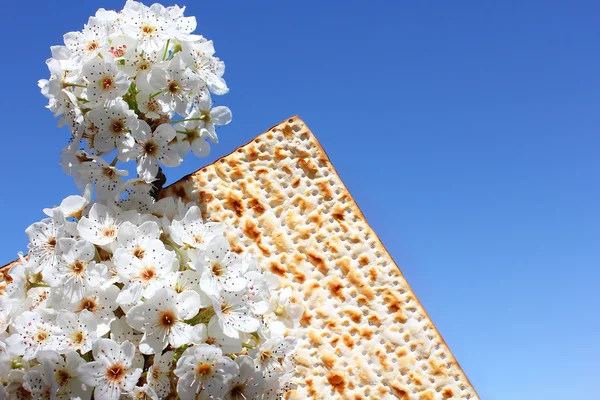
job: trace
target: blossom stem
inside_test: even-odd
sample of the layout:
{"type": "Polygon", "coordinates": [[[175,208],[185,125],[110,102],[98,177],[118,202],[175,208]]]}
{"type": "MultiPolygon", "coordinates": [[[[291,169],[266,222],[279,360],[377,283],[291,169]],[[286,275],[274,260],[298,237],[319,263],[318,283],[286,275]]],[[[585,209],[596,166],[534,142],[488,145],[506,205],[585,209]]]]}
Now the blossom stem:
{"type": "Polygon", "coordinates": [[[114,165],[115,167],[118,161],[118,156],[115,156],[115,157],[111,163],[109,164],[114,167],[114,165]]]}
{"type": "Polygon", "coordinates": [[[44,287],[50,287],[49,285],[40,283],[30,283],[29,286],[29,288],[44,287]]]}
{"type": "Polygon", "coordinates": [[[167,91],[166,89],[152,94],[148,97],[151,99],[161,94],[166,92],[167,91]]]}
{"type": "Polygon", "coordinates": [[[256,349],[256,347],[248,344],[242,343],[242,347],[253,350],[254,349],[256,349]]]}
{"type": "Polygon", "coordinates": [[[170,43],[170,39],[168,39],[166,43],[166,45],[164,53],[162,60],[164,61],[166,59],[169,45],[170,43]]]}
{"type": "Polygon", "coordinates": [[[166,60],[172,60],[174,58],[175,54],[181,51],[182,50],[180,44],[179,46],[175,46],[175,47],[171,53],[170,52],[168,59],[166,60]]]}
{"type": "Polygon", "coordinates": [[[185,260],[184,256],[181,252],[178,246],[170,240],[166,239],[166,244],[170,245],[176,252],[178,255],[180,259],[180,271],[184,271],[185,269],[185,260]]]}
{"type": "Polygon", "coordinates": [[[206,119],[204,118],[206,117],[202,116],[198,118],[191,118],[179,120],[171,120],[170,123],[177,123],[191,121],[200,121],[206,119]]]}
{"type": "Polygon", "coordinates": [[[65,86],[71,86],[78,87],[87,88],[87,85],[72,83],[64,83],[65,86]]]}
{"type": "Polygon", "coordinates": [[[102,262],[102,259],[97,246],[95,245],[94,244],[95,254],[96,259],[97,257],[98,262],[102,262]]]}
{"type": "Polygon", "coordinates": [[[192,325],[196,325],[199,323],[207,323],[215,314],[213,307],[209,307],[198,313],[196,316],[189,320],[185,321],[188,324],[194,326],[192,325]]]}

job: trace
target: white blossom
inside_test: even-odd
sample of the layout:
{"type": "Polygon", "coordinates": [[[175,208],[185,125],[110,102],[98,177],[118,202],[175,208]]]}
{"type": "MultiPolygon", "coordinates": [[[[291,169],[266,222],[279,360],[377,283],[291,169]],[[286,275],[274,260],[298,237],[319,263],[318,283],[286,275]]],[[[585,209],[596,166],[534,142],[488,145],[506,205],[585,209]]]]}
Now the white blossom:
{"type": "Polygon", "coordinates": [[[67,310],[77,313],[88,311],[95,315],[97,322],[97,332],[99,337],[109,332],[111,322],[116,318],[113,311],[117,309],[116,299],[121,290],[115,285],[111,285],[105,288],[99,287],[92,287],[88,288],[79,301],[73,302],[69,302],[65,305],[67,310]]]}
{"type": "Polygon", "coordinates": [[[150,386],[160,398],[164,398],[171,392],[171,384],[170,375],[173,365],[174,352],[168,351],[162,354],[155,354],[153,365],[148,370],[148,381],[150,386]]]}
{"type": "Polygon", "coordinates": [[[115,100],[127,92],[130,85],[127,74],[119,70],[114,60],[110,58],[95,58],[87,60],[83,65],[82,72],[88,83],[86,92],[87,100],[93,104],[104,104],[106,101],[115,100]]]}
{"type": "Polygon", "coordinates": [[[82,32],[71,32],[64,35],[64,41],[66,46],[71,52],[71,59],[74,65],[79,65],[87,60],[96,58],[96,57],[107,43],[108,39],[108,31],[105,25],[101,21],[94,17],[90,17],[82,32]]]}
{"type": "Polygon", "coordinates": [[[183,400],[190,400],[195,399],[197,394],[200,393],[205,396],[212,396],[218,398],[223,397],[228,390],[231,381],[238,373],[238,368],[237,364],[227,357],[223,356],[221,350],[209,345],[203,344],[198,346],[194,346],[186,349],[177,363],[177,367],[174,371],[175,375],[179,377],[177,385],[177,390],[179,397],[183,400]]]}
{"type": "Polygon", "coordinates": [[[46,361],[41,365],[37,365],[28,370],[23,377],[23,388],[29,392],[33,398],[37,399],[52,400],[56,398],[57,383],[53,379],[51,367],[46,361]]]}
{"type": "Polygon", "coordinates": [[[129,109],[127,104],[122,100],[118,100],[106,107],[98,107],[89,112],[87,116],[98,130],[94,140],[94,148],[101,152],[109,152],[117,147],[121,152],[132,139],[130,132],[136,131],[139,126],[139,121],[134,111],[129,109]]]}
{"type": "Polygon", "coordinates": [[[291,299],[292,291],[291,287],[286,287],[280,291],[278,295],[271,296],[270,311],[276,314],[278,320],[288,328],[293,328],[297,327],[305,309],[300,305],[292,302],[291,299]]]}
{"type": "Polygon", "coordinates": [[[93,287],[98,286],[104,282],[107,271],[107,267],[103,264],[94,262],[95,252],[95,248],[93,244],[85,240],[78,240],[70,238],[61,238],[56,245],[56,250],[58,262],[42,271],[45,282],[49,285],[58,289],[61,295],[70,301],[76,301],[80,300],[85,292],[87,287],[93,287]]]}
{"type": "Polygon", "coordinates": [[[135,140],[125,145],[123,153],[127,160],[134,159],[138,159],[137,168],[138,175],[147,182],[153,181],[156,177],[158,173],[159,163],[169,167],[174,167],[179,165],[182,160],[178,153],[170,147],[169,142],[174,139],[176,134],[174,128],[168,124],[162,124],[153,131],[146,122],[140,120],[139,127],[132,134],[135,140]]]}
{"type": "Polygon", "coordinates": [[[238,367],[238,375],[232,379],[230,388],[226,394],[223,400],[232,400],[255,399],[259,398],[264,385],[264,378],[262,373],[256,370],[254,363],[251,357],[244,355],[239,355],[234,361],[238,367]]]}
{"type": "Polygon", "coordinates": [[[252,356],[256,363],[256,368],[265,373],[270,373],[282,367],[279,361],[284,358],[295,350],[297,343],[297,339],[289,336],[284,338],[280,337],[270,339],[264,342],[256,349],[250,350],[249,354],[252,356]]]}
{"type": "Polygon", "coordinates": [[[197,258],[194,264],[195,269],[201,274],[200,285],[201,289],[206,293],[210,295],[218,296],[223,289],[232,292],[236,292],[240,291],[246,287],[247,281],[241,274],[241,261],[239,256],[230,250],[230,246],[228,240],[222,236],[218,236],[208,243],[202,257],[197,258]]]}
{"type": "Polygon", "coordinates": [[[137,40],[139,49],[147,52],[159,50],[163,47],[167,40],[171,37],[176,26],[169,24],[165,18],[165,10],[163,6],[155,3],[151,7],[147,7],[138,2],[128,0],[122,13],[124,18],[121,27],[124,33],[131,38],[137,40]]]}
{"type": "Polygon", "coordinates": [[[124,222],[128,221],[135,223],[139,216],[136,211],[131,211],[119,212],[119,210],[112,209],[100,203],[95,203],[90,210],[88,216],[81,218],[77,226],[78,231],[82,238],[96,245],[106,245],[116,240],[119,226],[124,222]]]}
{"type": "Polygon", "coordinates": [[[62,331],[62,336],[57,350],[62,353],[73,350],[78,350],[82,355],[91,350],[94,342],[98,339],[97,330],[97,319],[95,315],[89,311],[83,310],[78,314],[65,310],[61,310],[58,315],[56,321],[57,325],[62,331]]]}
{"type": "Polygon", "coordinates": [[[148,247],[148,255],[142,259],[130,254],[122,253],[114,260],[116,269],[125,284],[117,299],[117,303],[126,305],[137,303],[142,297],[147,298],[151,298],[159,288],[168,286],[168,277],[177,270],[177,260],[175,252],[167,250],[160,241],[152,242],[148,247]]]}
{"type": "Polygon", "coordinates": [[[169,288],[162,288],[157,291],[153,297],[143,303],[131,308],[127,314],[127,323],[134,328],[145,333],[140,345],[140,350],[145,354],[158,354],[169,344],[175,348],[190,343],[191,326],[185,323],[185,320],[192,318],[199,312],[199,294],[193,291],[185,291],[178,293],[169,288]]]}
{"type": "Polygon", "coordinates": [[[221,223],[211,222],[204,223],[202,219],[202,213],[198,206],[192,206],[186,213],[184,218],[180,220],[174,220],[171,225],[170,232],[171,237],[176,244],[186,249],[191,248],[205,250],[208,243],[216,237],[223,235],[227,226],[221,223]]]}
{"type": "Polygon", "coordinates": [[[91,398],[92,390],[80,381],[79,376],[78,368],[87,362],[76,352],[72,351],[68,352],[64,358],[55,351],[42,351],[38,357],[41,361],[49,362],[52,367],[53,375],[51,379],[56,382],[57,388],[57,398],[63,400],[71,399],[84,400],[88,400],[91,398]]]}
{"type": "Polygon", "coordinates": [[[194,91],[200,87],[201,81],[199,77],[186,67],[179,54],[177,53],[165,68],[155,69],[151,75],[149,82],[152,87],[158,89],[159,93],[157,97],[158,101],[163,104],[171,111],[180,115],[184,115],[192,98],[194,91]]]}
{"type": "Polygon", "coordinates": [[[211,296],[213,303],[215,314],[212,318],[218,321],[218,325],[226,335],[232,338],[238,338],[240,332],[244,332],[249,333],[257,331],[260,325],[259,321],[250,310],[247,303],[247,298],[242,293],[232,292],[222,290],[219,296],[211,296]]]}
{"type": "Polygon", "coordinates": [[[36,357],[37,353],[42,350],[56,350],[60,344],[60,329],[54,325],[44,320],[38,313],[34,312],[26,311],[15,318],[13,325],[14,333],[5,340],[8,350],[12,355],[23,356],[24,361],[30,360],[36,357]]]}
{"type": "Polygon", "coordinates": [[[48,267],[56,265],[57,259],[55,250],[58,239],[67,236],[66,227],[64,216],[60,210],[54,210],[52,218],[46,219],[31,225],[26,229],[26,233],[29,238],[30,242],[28,246],[29,250],[29,256],[36,266],[34,272],[39,272],[48,267]]]}
{"type": "Polygon", "coordinates": [[[82,163],[79,170],[79,176],[89,182],[93,182],[95,186],[97,195],[97,200],[102,201],[106,201],[111,199],[113,194],[121,184],[121,177],[126,176],[128,171],[119,169],[114,166],[109,164],[101,158],[94,156],[90,156],[90,160],[82,163]]]}
{"type": "Polygon", "coordinates": [[[212,140],[213,142],[218,143],[218,139],[215,127],[217,125],[226,125],[232,121],[232,113],[228,107],[222,106],[212,107],[212,102],[210,96],[205,96],[199,97],[194,106],[194,115],[198,115],[201,117],[203,124],[204,135],[212,140]]]}
{"type": "MultiPolygon", "coordinates": [[[[84,190],[82,196],[76,195],[67,196],[66,198],[62,200],[60,204],[57,208],[62,212],[65,218],[80,218],[83,211],[90,202],[92,197],[92,189],[91,185],[87,185],[84,190]]],[[[42,211],[47,215],[52,217],[54,209],[46,208],[42,211]]]]}
{"type": "Polygon", "coordinates": [[[215,51],[212,41],[207,41],[202,39],[194,42],[186,42],[182,43],[181,58],[200,78],[210,90],[213,94],[221,95],[226,94],[229,90],[222,76],[224,73],[224,63],[213,55],[215,51]]]}
{"type": "Polygon", "coordinates": [[[127,341],[119,345],[111,339],[99,339],[93,350],[94,361],[81,365],[78,370],[81,380],[87,385],[94,387],[94,399],[99,400],[118,400],[122,393],[127,393],[133,390],[139,378],[142,373],[142,369],[132,367],[132,362],[135,352],[135,347],[132,343],[127,341]]]}

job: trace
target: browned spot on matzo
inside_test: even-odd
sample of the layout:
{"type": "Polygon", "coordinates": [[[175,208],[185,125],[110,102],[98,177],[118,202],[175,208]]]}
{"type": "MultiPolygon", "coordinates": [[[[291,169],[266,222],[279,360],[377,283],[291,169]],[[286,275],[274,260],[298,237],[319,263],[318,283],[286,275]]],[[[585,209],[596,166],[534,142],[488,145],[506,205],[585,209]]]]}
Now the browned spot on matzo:
{"type": "Polygon", "coordinates": [[[281,264],[275,261],[272,261],[270,264],[270,271],[280,276],[285,276],[287,271],[281,264]]]}
{"type": "Polygon", "coordinates": [[[266,207],[257,199],[255,198],[251,198],[248,202],[248,207],[252,209],[257,215],[261,215],[266,211],[266,207]]]}
{"type": "Polygon", "coordinates": [[[330,384],[334,387],[334,390],[340,393],[343,393],[345,389],[346,382],[344,377],[341,373],[337,372],[331,372],[327,375],[327,379],[330,384]]]}
{"type": "Polygon", "coordinates": [[[318,253],[314,251],[309,249],[306,254],[310,263],[314,265],[323,275],[326,275],[329,269],[326,265],[324,257],[318,253]]]}
{"type": "Polygon", "coordinates": [[[340,298],[340,300],[344,300],[345,298],[342,291],[343,285],[337,278],[333,278],[329,280],[327,284],[330,291],[333,296],[340,298]]]}

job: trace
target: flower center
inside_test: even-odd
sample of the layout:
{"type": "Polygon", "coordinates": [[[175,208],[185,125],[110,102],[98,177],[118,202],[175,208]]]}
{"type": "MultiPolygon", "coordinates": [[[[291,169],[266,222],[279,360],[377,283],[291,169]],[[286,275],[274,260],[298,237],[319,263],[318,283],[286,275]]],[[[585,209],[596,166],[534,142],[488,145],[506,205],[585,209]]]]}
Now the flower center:
{"type": "Polygon", "coordinates": [[[56,245],[57,241],[55,237],[50,237],[47,242],[48,245],[52,247],[54,247],[56,245]]]}
{"type": "Polygon", "coordinates": [[[192,128],[190,129],[186,129],[185,132],[186,137],[182,140],[188,141],[190,143],[201,137],[199,133],[199,132],[198,128],[192,128]]]}
{"type": "Polygon", "coordinates": [[[96,41],[91,41],[87,43],[86,49],[88,53],[91,53],[98,49],[100,47],[98,42],[96,41]]]}
{"type": "Polygon", "coordinates": [[[160,376],[160,371],[156,368],[155,367],[152,369],[152,373],[151,375],[154,380],[157,380],[160,376]]]}
{"type": "Polygon", "coordinates": [[[221,306],[221,311],[223,315],[225,315],[229,314],[229,305],[225,303],[222,303],[221,306]]]}
{"type": "Polygon", "coordinates": [[[101,85],[104,90],[106,91],[110,90],[113,86],[114,82],[112,77],[110,76],[105,76],[101,81],[101,85]]]}
{"type": "Polygon", "coordinates": [[[110,127],[111,128],[111,132],[116,135],[120,134],[126,129],[122,120],[116,120],[118,121],[113,121],[113,122],[110,127]]]}
{"type": "Polygon", "coordinates": [[[200,118],[205,122],[203,123],[207,124],[211,122],[211,119],[210,110],[202,110],[200,111],[201,115],[200,118]]]}
{"type": "Polygon", "coordinates": [[[212,365],[210,364],[200,363],[197,367],[196,371],[198,375],[203,376],[209,375],[212,373],[213,369],[212,365]]]}
{"type": "Polygon", "coordinates": [[[60,386],[64,386],[68,384],[70,380],[71,376],[68,371],[63,369],[60,369],[55,372],[55,377],[56,381],[60,386]]]}
{"type": "Polygon", "coordinates": [[[271,351],[265,350],[267,351],[264,351],[260,352],[260,359],[261,361],[265,361],[273,357],[271,351]]]}
{"type": "Polygon", "coordinates": [[[80,153],[82,154],[76,154],[76,156],[77,160],[81,163],[91,161],[91,159],[84,153],[80,153]]]}
{"type": "Polygon", "coordinates": [[[126,369],[123,365],[119,363],[116,363],[111,365],[106,369],[105,373],[106,379],[110,382],[114,383],[118,383],[124,378],[126,369]]]}
{"type": "Polygon", "coordinates": [[[240,398],[242,399],[246,399],[244,393],[246,386],[245,384],[241,383],[232,387],[230,394],[231,394],[231,398],[236,399],[240,398]]]}
{"type": "Polygon", "coordinates": [[[176,293],[182,293],[185,289],[181,283],[177,281],[173,288],[173,291],[174,289],[176,293]]]}
{"type": "Polygon", "coordinates": [[[104,166],[102,169],[102,172],[107,178],[112,179],[116,174],[114,170],[108,166],[104,166]]]}
{"type": "Polygon", "coordinates": [[[143,258],[145,254],[145,250],[142,248],[138,246],[136,246],[133,251],[133,254],[136,258],[141,259],[143,258]]]}
{"type": "Polygon", "coordinates": [[[36,333],[35,338],[38,342],[45,342],[49,337],[49,336],[48,332],[44,330],[41,330],[36,333]]]}
{"type": "Polygon", "coordinates": [[[163,311],[159,316],[159,321],[162,327],[164,328],[168,328],[175,324],[176,320],[176,316],[175,315],[171,310],[166,310],[168,311],[163,311]]]}
{"type": "Polygon", "coordinates": [[[126,47],[128,46],[124,45],[123,45],[116,48],[115,47],[111,47],[109,51],[113,56],[115,58],[119,58],[124,56],[126,47]]]}
{"type": "Polygon", "coordinates": [[[151,155],[155,155],[158,150],[159,147],[155,142],[151,141],[147,141],[144,146],[144,150],[146,154],[151,155]]]}
{"type": "Polygon", "coordinates": [[[278,305],[274,311],[275,314],[280,317],[284,315],[285,313],[285,307],[283,305],[279,304],[278,305]]]}
{"type": "Polygon", "coordinates": [[[176,81],[171,81],[168,86],[168,91],[172,94],[176,94],[180,92],[181,90],[179,83],[176,81]]]}
{"type": "Polygon", "coordinates": [[[198,244],[200,244],[204,243],[204,239],[202,235],[193,235],[193,237],[194,241],[198,244]]]}
{"type": "Polygon", "coordinates": [[[153,26],[146,24],[144,24],[141,28],[142,32],[146,35],[152,35],[156,30],[153,26]]]}
{"type": "Polygon", "coordinates": [[[85,267],[84,263],[79,260],[78,259],[75,263],[71,265],[71,269],[76,275],[80,275],[84,272],[85,268],[85,267]]]}
{"type": "Polygon", "coordinates": [[[223,273],[223,269],[220,263],[218,262],[213,262],[212,265],[212,271],[214,275],[218,277],[222,275],[223,273]]]}
{"type": "Polygon", "coordinates": [[[158,103],[156,100],[152,99],[147,102],[147,107],[150,112],[157,112],[159,109],[158,103]]]}
{"type": "Polygon", "coordinates": [[[109,225],[111,226],[103,227],[101,231],[102,236],[106,237],[107,238],[111,238],[115,236],[116,234],[116,227],[113,225],[109,225]]]}
{"type": "Polygon", "coordinates": [[[155,275],[155,272],[153,268],[147,267],[143,267],[140,273],[140,275],[141,279],[145,281],[149,281],[153,279],[155,275]]]}
{"type": "Polygon", "coordinates": [[[85,339],[85,336],[83,332],[79,331],[72,335],[73,342],[74,344],[79,345],[83,343],[85,339]]]}
{"type": "Polygon", "coordinates": [[[80,312],[85,309],[91,312],[95,312],[97,309],[97,304],[95,299],[93,298],[83,298],[80,302],[79,308],[78,308],[77,312],[80,312]]]}

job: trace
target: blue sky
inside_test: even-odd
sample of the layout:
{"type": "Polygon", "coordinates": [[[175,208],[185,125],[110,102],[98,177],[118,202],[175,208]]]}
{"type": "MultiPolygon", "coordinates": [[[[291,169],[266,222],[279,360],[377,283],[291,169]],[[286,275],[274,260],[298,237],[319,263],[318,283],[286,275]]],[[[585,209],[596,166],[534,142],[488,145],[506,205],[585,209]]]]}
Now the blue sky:
{"type": "MultiPolygon", "coordinates": [[[[289,116],[299,114],[318,137],[366,217],[393,256],[483,400],[584,399],[596,396],[600,353],[598,299],[600,248],[600,52],[600,4],[595,1],[410,1],[207,2],[187,0],[176,3],[189,6],[186,14],[198,16],[198,32],[215,41],[218,56],[225,60],[230,93],[214,100],[233,109],[234,122],[219,131],[221,142],[207,159],[188,158],[182,166],[167,172],[172,182],[238,147],[289,116]]],[[[45,63],[51,45],[61,44],[63,32],[80,29],[98,7],[121,9],[125,1],[37,1],[4,3],[0,19],[0,34],[5,38],[1,108],[3,128],[0,158],[2,165],[2,261],[14,260],[17,250],[26,250],[25,227],[43,217],[41,208],[57,204],[76,189],[57,163],[60,148],[65,145],[69,132],[59,129],[35,83],[48,75],[45,63]]]]}

